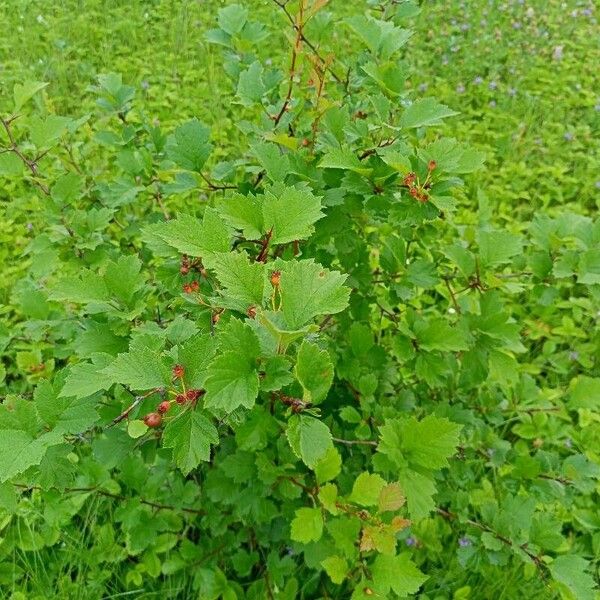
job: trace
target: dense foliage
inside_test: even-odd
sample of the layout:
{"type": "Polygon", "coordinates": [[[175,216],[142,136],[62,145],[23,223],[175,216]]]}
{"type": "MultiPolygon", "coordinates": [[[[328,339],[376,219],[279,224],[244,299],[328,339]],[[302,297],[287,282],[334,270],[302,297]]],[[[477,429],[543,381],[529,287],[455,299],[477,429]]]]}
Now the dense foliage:
{"type": "MultiPolygon", "coordinates": [[[[487,67],[487,89],[463,107],[460,90],[428,79],[412,28],[429,11],[413,2],[368,3],[340,8],[319,0],[228,3],[214,13],[203,34],[212,67],[205,72],[198,116],[164,124],[152,113],[147,80],[137,88],[115,71],[94,75],[85,110],[40,80],[11,77],[11,92],[1,99],[0,198],[6,208],[2,273],[0,451],[0,585],[11,598],[109,598],[122,596],[207,599],[382,598],[554,598],[594,600],[599,556],[600,390],[598,319],[600,315],[600,222],[593,213],[595,154],[579,147],[577,165],[531,173],[518,139],[506,134],[504,122],[476,124],[482,113],[496,109],[498,56],[487,67]],[[487,150],[466,132],[472,126],[488,133],[487,150]],[[438,84],[443,102],[426,94],[438,84]],[[450,136],[446,120],[459,122],[450,136]]],[[[580,136],[590,140],[600,124],[590,95],[580,136]]],[[[193,87],[169,90],[168,103],[192,105],[193,87]]],[[[466,28],[450,21],[452,54],[466,28]]],[[[532,7],[521,11],[528,28],[539,27],[532,7]]],[[[483,77],[464,68],[463,75],[481,87],[483,77]]],[[[564,144],[577,142],[573,131],[559,134],[564,144]]],[[[564,48],[549,51],[560,63],[564,48]]]]}

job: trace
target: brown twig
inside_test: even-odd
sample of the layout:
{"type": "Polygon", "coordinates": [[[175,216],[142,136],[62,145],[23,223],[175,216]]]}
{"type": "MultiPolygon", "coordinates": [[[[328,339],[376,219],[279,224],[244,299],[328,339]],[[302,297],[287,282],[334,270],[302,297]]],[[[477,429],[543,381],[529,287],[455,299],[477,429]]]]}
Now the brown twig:
{"type": "Polygon", "coordinates": [[[22,153],[13,135],[10,125],[16,117],[9,119],[8,120],[0,117],[0,121],[7,135],[10,144],[11,145],[4,149],[13,153],[20,158],[20,159],[30,171],[33,179],[33,183],[46,195],[50,195],[50,191],[48,187],[39,180],[39,173],[38,173],[36,160],[30,159],[22,153]]]}
{"type": "Polygon", "coordinates": [[[126,419],[133,410],[144,400],[153,394],[158,393],[159,389],[155,388],[156,389],[151,390],[144,395],[136,396],[132,404],[113,420],[107,427],[107,429],[121,422],[126,419]]]}

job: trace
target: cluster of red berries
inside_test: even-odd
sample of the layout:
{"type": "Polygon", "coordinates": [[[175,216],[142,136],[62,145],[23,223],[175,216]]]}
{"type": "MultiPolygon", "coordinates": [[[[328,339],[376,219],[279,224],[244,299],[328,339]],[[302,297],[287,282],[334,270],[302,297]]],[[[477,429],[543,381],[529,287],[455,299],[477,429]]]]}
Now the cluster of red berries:
{"type": "MultiPolygon", "coordinates": [[[[143,420],[146,425],[151,428],[158,428],[162,423],[163,415],[169,411],[173,401],[165,400],[158,404],[155,411],[147,414],[143,420]]],[[[201,389],[190,389],[176,395],[174,400],[177,404],[182,405],[188,402],[196,402],[199,398],[205,394],[205,390],[201,389]]],[[[173,379],[182,379],[185,373],[185,369],[181,364],[176,364],[172,370],[173,379]]]]}
{"type": "Polygon", "coordinates": [[[403,183],[408,189],[411,196],[421,202],[426,202],[429,198],[429,194],[427,190],[431,187],[430,177],[432,172],[437,166],[436,161],[430,160],[428,164],[428,173],[425,181],[422,185],[414,172],[410,172],[404,176],[403,183]]]}
{"type": "Polygon", "coordinates": [[[185,393],[181,393],[176,395],[175,400],[178,404],[182,405],[188,402],[195,402],[199,398],[205,394],[205,390],[201,389],[189,389],[185,393]]]}
{"type": "Polygon", "coordinates": [[[193,281],[188,283],[184,283],[182,287],[183,288],[183,292],[188,294],[199,291],[199,282],[195,280],[193,281]]]}
{"type": "Polygon", "coordinates": [[[184,276],[188,274],[191,270],[195,270],[201,274],[202,276],[206,276],[206,271],[203,266],[200,258],[191,260],[185,253],[181,259],[180,270],[180,274],[184,276]]]}

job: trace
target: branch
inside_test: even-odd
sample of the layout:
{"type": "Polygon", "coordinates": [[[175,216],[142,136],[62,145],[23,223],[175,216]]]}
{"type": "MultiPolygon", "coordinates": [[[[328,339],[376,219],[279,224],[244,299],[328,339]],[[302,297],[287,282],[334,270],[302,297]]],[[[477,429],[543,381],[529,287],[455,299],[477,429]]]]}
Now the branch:
{"type": "MultiPolygon", "coordinates": [[[[64,488],[63,492],[74,493],[95,493],[100,495],[106,497],[121,501],[125,501],[131,499],[126,496],[109,492],[96,487],[75,487],[73,488],[64,488]]],[[[155,502],[143,499],[144,498],[137,498],[141,504],[149,506],[158,510],[166,510],[181,511],[192,514],[204,515],[206,511],[183,507],[179,507],[155,502]]],[[[32,490],[43,491],[40,486],[31,486],[15,483],[13,485],[18,488],[29,491],[32,490]]]]}
{"type": "Polygon", "coordinates": [[[357,445],[367,445],[376,447],[378,444],[378,442],[373,440],[347,440],[334,437],[332,439],[334,442],[350,446],[357,445]]]}

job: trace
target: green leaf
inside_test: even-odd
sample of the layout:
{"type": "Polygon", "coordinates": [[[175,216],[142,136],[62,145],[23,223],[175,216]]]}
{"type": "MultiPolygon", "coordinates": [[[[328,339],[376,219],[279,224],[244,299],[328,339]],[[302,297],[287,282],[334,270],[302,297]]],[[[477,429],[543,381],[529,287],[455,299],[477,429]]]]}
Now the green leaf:
{"type": "Polygon", "coordinates": [[[185,475],[199,465],[201,461],[210,461],[210,446],[218,444],[219,439],[217,430],[208,417],[198,410],[189,410],[168,422],[163,431],[162,442],[163,447],[173,449],[173,457],[177,465],[185,475]]]}
{"type": "Polygon", "coordinates": [[[257,159],[265,171],[269,179],[274,182],[279,182],[284,181],[289,172],[289,160],[287,156],[281,152],[277,145],[270,143],[259,142],[254,144],[251,148],[251,152],[257,159]]]}
{"type": "Polygon", "coordinates": [[[387,482],[379,475],[366,472],[361,472],[354,482],[350,498],[352,502],[362,506],[373,506],[378,504],[380,494],[387,482]]]}
{"type": "Polygon", "coordinates": [[[263,73],[263,67],[257,60],[251,64],[249,68],[241,72],[238,79],[237,94],[243,106],[250,107],[259,102],[267,91],[262,77],[263,73]]]}
{"type": "Polygon", "coordinates": [[[399,482],[393,482],[386,485],[381,489],[378,500],[378,508],[379,512],[386,512],[397,511],[405,504],[406,500],[399,482]]]}
{"type": "Polygon", "coordinates": [[[371,168],[364,167],[358,157],[349,149],[335,148],[326,153],[321,160],[318,166],[324,169],[338,169],[351,171],[361,175],[367,176],[372,172],[371,168]]]}
{"type": "Polygon", "coordinates": [[[459,114],[444,105],[439,103],[434,98],[425,98],[416,101],[411,105],[405,109],[400,119],[400,126],[403,128],[412,128],[436,125],[442,122],[442,119],[459,114]]]}
{"type": "Polygon", "coordinates": [[[385,454],[399,466],[407,464],[428,469],[438,469],[448,466],[448,458],[454,454],[459,441],[459,435],[462,427],[444,418],[429,415],[419,421],[414,417],[409,417],[394,419],[387,419],[380,429],[380,440],[378,451],[385,454]]]}
{"type": "Polygon", "coordinates": [[[218,204],[220,215],[234,228],[241,231],[243,236],[249,240],[256,240],[261,239],[268,230],[265,228],[262,213],[263,197],[247,196],[237,193],[230,196],[218,204]]]}
{"type": "Polygon", "coordinates": [[[0,483],[5,481],[23,472],[31,466],[39,465],[45,455],[48,448],[64,441],[61,433],[53,431],[34,438],[33,436],[22,430],[5,429],[0,432],[0,483]]]}
{"type": "Polygon", "coordinates": [[[317,404],[325,398],[333,380],[333,366],[329,354],[326,350],[322,350],[315,344],[304,340],[301,345],[298,351],[297,360],[294,370],[295,376],[302,386],[304,391],[303,400],[313,404],[317,404]]]}
{"type": "Polygon", "coordinates": [[[189,388],[196,389],[202,388],[208,375],[208,367],[214,356],[216,351],[216,345],[214,339],[206,333],[199,333],[185,341],[183,345],[179,347],[177,363],[184,366],[184,381],[189,388]]]}
{"type": "Polygon", "coordinates": [[[414,329],[419,348],[428,351],[460,351],[468,349],[467,334],[464,328],[457,325],[452,326],[443,319],[439,318],[435,318],[428,321],[422,321],[414,329]]]}
{"type": "Polygon", "coordinates": [[[433,497],[436,492],[436,487],[432,477],[408,469],[404,469],[397,473],[402,489],[406,495],[408,510],[412,519],[419,520],[428,516],[435,507],[435,503],[433,497]]]}
{"type": "Polygon", "coordinates": [[[229,413],[242,406],[248,408],[253,408],[259,389],[259,379],[257,369],[250,363],[240,359],[240,354],[234,351],[228,351],[216,358],[210,365],[208,371],[208,377],[205,383],[206,394],[205,399],[205,407],[229,413]]]}
{"type": "Polygon", "coordinates": [[[206,266],[214,271],[221,286],[219,302],[221,306],[245,313],[250,306],[262,307],[264,300],[268,295],[269,287],[265,264],[258,262],[251,262],[247,254],[242,252],[228,252],[213,255],[204,261],[206,266]]]}
{"type": "Polygon", "coordinates": [[[333,447],[331,432],[326,424],[312,416],[304,415],[294,415],[289,419],[286,434],[290,445],[295,454],[311,469],[315,468],[316,464],[325,456],[329,449],[333,447]]]}
{"type": "MultiPolygon", "coordinates": [[[[59,396],[54,386],[47,381],[39,383],[34,393],[34,400],[37,413],[47,428],[51,428],[56,432],[66,434],[76,434],[87,430],[98,418],[95,403],[85,399],[85,396],[73,397],[65,397],[61,392],[59,396]]],[[[61,382],[57,382],[59,389],[61,382]]]]}
{"type": "Polygon", "coordinates": [[[335,479],[340,474],[342,465],[342,458],[338,450],[332,446],[325,453],[323,457],[316,462],[314,469],[317,480],[319,484],[335,479]]]}
{"type": "Polygon", "coordinates": [[[285,189],[282,193],[278,194],[267,192],[262,203],[263,223],[264,232],[271,232],[270,244],[282,244],[309,238],[314,231],[314,223],[323,217],[320,200],[309,191],[289,187],[285,189]]]}
{"type": "Polygon", "coordinates": [[[234,35],[240,32],[246,23],[248,18],[248,9],[245,7],[238,4],[234,4],[221,8],[218,13],[218,23],[220,28],[230,35],[234,35]]]}
{"type": "Polygon", "coordinates": [[[186,170],[200,172],[206,161],[211,151],[212,147],[210,143],[210,129],[201,123],[197,119],[193,119],[179,126],[168,140],[166,149],[168,157],[179,166],[186,170]]]}
{"type": "Polygon", "coordinates": [[[114,383],[118,383],[128,386],[134,390],[148,390],[162,387],[169,384],[171,380],[171,372],[164,359],[159,352],[149,347],[142,346],[133,348],[127,353],[119,354],[114,361],[100,372],[114,383]]]}
{"type": "Polygon", "coordinates": [[[321,509],[317,508],[308,508],[304,507],[296,510],[295,516],[291,523],[291,540],[307,544],[312,541],[316,542],[321,539],[323,531],[323,519],[321,509]]]}
{"type": "Polygon", "coordinates": [[[220,203],[219,207],[224,218],[235,228],[241,230],[245,238],[249,240],[256,240],[268,237],[270,245],[282,244],[309,238],[314,231],[314,223],[323,217],[320,200],[307,190],[301,190],[289,187],[279,191],[267,191],[264,195],[256,197],[236,194],[220,203]]]}
{"type": "Polygon", "coordinates": [[[321,561],[321,565],[334,584],[341,584],[344,580],[348,572],[348,565],[345,559],[339,556],[335,555],[327,558],[321,561]]]}
{"type": "Polygon", "coordinates": [[[404,597],[416,593],[428,577],[422,573],[410,558],[409,553],[404,553],[396,556],[392,556],[381,554],[377,556],[372,568],[373,574],[373,579],[379,591],[387,593],[391,590],[400,597],[404,597]]]}
{"type": "Polygon", "coordinates": [[[49,84],[46,82],[41,82],[29,81],[22,84],[16,83],[13,90],[14,102],[14,113],[19,112],[25,103],[35,95],[39,91],[45,88],[49,84]]]}
{"type": "Polygon", "coordinates": [[[231,235],[227,226],[214,209],[207,207],[202,221],[190,215],[180,215],[176,218],[147,228],[148,233],[158,237],[180,252],[193,257],[204,257],[212,253],[228,252],[230,248],[231,235]]]}
{"type": "Polygon", "coordinates": [[[281,263],[281,279],[280,286],[282,301],[282,311],[287,324],[291,329],[298,329],[310,321],[316,316],[337,313],[345,309],[348,303],[350,291],[344,284],[346,276],[334,271],[328,270],[312,260],[305,260],[281,263]]]}
{"type": "Polygon", "coordinates": [[[510,262],[511,258],[516,255],[521,253],[522,249],[522,244],[520,236],[512,234],[506,231],[496,231],[484,230],[479,232],[479,253],[482,267],[493,267],[510,262]]]}
{"type": "Polygon", "coordinates": [[[143,420],[136,419],[128,420],[127,426],[127,430],[128,434],[131,438],[136,439],[142,437],[149,429],[143,420]]]}
{"type": "Polygon", "coordinates": [[[137,256],[133,255],[121,256],[116,263],[112,262],[108,263],[105,271],[104,280],[111,297],[117,299],[124,304],[128,306],[130,305],[136,292],[144,286],[145,282],[145,277],[140,273],[141,269],[141,261],[137,256]]]}
{"type": "Polygon", "coordinates": [[[65,133],[67,126],[71,123],[71,119],[54,115],[49,115],[43,119],[37,116],[31,117],[29,121],[30,138],[32,143],[39,149],[51,147],[65,133]]]}
{"type": "Polygon", "coordinates": [[[566,588],[571,595],[573,600],[594,600],[596,597],[596,587],[594,579],[590,572],[590,566],[588,562],[580,556],[572,555],[564,555],[558,557],[548,566],[553,579],[566,588]]]}

